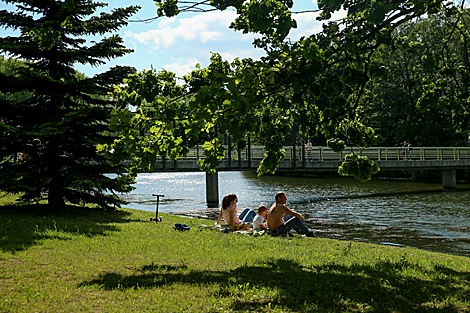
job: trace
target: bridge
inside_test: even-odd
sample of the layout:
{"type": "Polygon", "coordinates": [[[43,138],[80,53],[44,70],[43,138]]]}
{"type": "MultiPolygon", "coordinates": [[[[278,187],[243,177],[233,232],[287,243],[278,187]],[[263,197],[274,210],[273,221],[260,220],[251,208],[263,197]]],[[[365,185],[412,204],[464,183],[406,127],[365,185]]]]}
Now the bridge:
{"type": "MultiPolygon", "coordinates": [[[[293,172],[336,172],[344,160],[344,156],[353,152],[363,156],[367,156],[378,164],[382,170],[442,170],[442,178],[443,188],[456,188],[456,169],[470,169],[470,147],[412,147],[411,151],[403,147],[374,147],[368,148],[348,147],[341,153],[336,153],[328,147],[317,147],[285,146],[286,156],[284,160],[280,162],[278,172],[286,171],[293,172]]],[[[225,145],[225,156],[217,170],[222,171],[253,171],[257,169],[265,153],[264,146],[248,146],[245,150],[239,151],[232,151],[225,145]]],[[[202,148],[198,147],[190,150],[187,155],[178,160],[172,161],[161,158],[155,163],[153,168],[154,172],[169,171],[199,171],[197,161],[205,156],[202,148]]],[[[206,174],[206,189],[208,205],[218,205],[218,174],[206,174]]]]}

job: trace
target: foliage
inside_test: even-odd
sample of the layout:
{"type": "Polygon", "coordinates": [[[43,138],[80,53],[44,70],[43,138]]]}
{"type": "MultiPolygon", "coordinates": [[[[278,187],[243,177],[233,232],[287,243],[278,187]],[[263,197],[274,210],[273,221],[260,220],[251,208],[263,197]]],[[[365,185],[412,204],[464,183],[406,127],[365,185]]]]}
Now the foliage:
{"type": "Polygon", "coordinates": [[[338,170],[338,174],[345,176],[352,176],[359,180],[359,181],[364,182],[371,179],[372,174],[376,174],[380,169],[376,162],[372,160],[369,160],[369,156],[362,156],[352,153],[354,154],[349,154],[345,156],[345,160],[338,170]]]}
{"type": "Polygon", "coordinates": [[[434,44],[424,51],[421,60],[422,71],[428,73],[422,78],[422,92],[417,102],[417,108],[422,112],[437,108],[451,113],[453,122],[460,131],[470,131],[470,116],[468,110],[470,102],[470,57],[469,53],[470,25],[469,9],[463,9],[463,2],[460,9],[454,8],[445,11],[427,22],[431,25],[421,24],[421,28],[429,27],[424,38],[417,39],[417,45],[422,41],[432,37],[434,44]],[[430,28],[437,31],[437,38],[433,37],[430,28]]]}
{"type": "MultiPolygon", "coordinates": [[[[158,86],[141,88],[129,80],[126,87],[118,89],[114,95],[124,103],[130,102],[138,108],[147,108],[130,118],[134,126],[139,124],[138,118],[155,125],[157,136],[149,141],[169,140],[175,143],[166,149],[148,143],[146,139],[126,134],[134,128],[129,127],[113,145],[103,146],[102,151],[113,151],[117,147],[129,155],[133,152],[122,146],[124,141],[143,154],[134,164],[135,171],[146,166],[155,152],[172,157],[184,154],[186,148],[199,143],[212,147],[210,161],[200,164],[211,171],[215,170],[221,148],[220,141],[214,140],[220,133],[233,137],[233,147],[243,145],[247,137],[256,134],[265,145],[267,153],[258,170],[259,174],[274,172],[283,156],[281,143],[292,134],[308,137],[321,136],[327,138],[330,146],[339,151],[347,145],[365,147],[376,144],[382,140],[366,122],[362,114],[369,108],[370,80],[388,77],[390,70],[381,58],[374,57],[378,49],[384,46],[397,47],[404,40],[394,32],[397,28],[426,14],[431,15],[445,9],[451,16],[457,10],[453,4],[436,0],[403,0],[390,2],[376,1],[318,1],[319,20],[323,22],[323,31],[292,41],[288,38],[290,30],[296,27],[292,0],[263,0],[235,1],[219,0],[191,2],[172,0],[158,0],[158,16],[173,16],[186,12],[200,12],[230,8],[237,11],[237,17],[230,27],[234,30],[259,34],[252,44],[265,50],[266,55],[259,60],[245,59],[236,59],[230,64],[215,53],[208,68],[194,70],[186,76],[182,85],[176,85],[175,76],[167,72],[152,72],[151,78],[158,86]],[[339,20],[331,20],[332,14],[341,9],[346,10],[346,16],[339,20]]],[[[438,62],[436,57],[426,55],[422,58],[426,68],[432,67],[438,62]]],[[[368,175],[367,162],[358,162],[357,166],[366,166],[363,174],[368,175]]],[[[313,3],[310,12],[318,11],[313,3]]]]}
{"type": "Polygon", "coordinates": [[[460,109],[466,107],[466,99],[459,99],[459,95],[467,82],[461,75],[448,75],[453,72],[445,69],[460,68],[461,73],[465,66],[465,36],[457,36],[455,28],[465,26],[465,21],[468,17],[468,10],[464,10],[458,14],[451,14],[445,9],[436,14],[403,24],[394,31],[394,36],[398,39],[393,46],[384,46],[380,47],[374,57],[376,61],[380,62],[390,69],[390,76],[375,78],[368,86],[365,97],[361,100],[370,103],[362,113],[369,125],[385,137],[384,145],[389,146],[400,145],[406,140],[416,146],[460,146],[466,143],[465,136],[461,133],[468,131],[462,122],[466,115],[454,112],[456,103],[460,109]],[[433,93],[439,102],[422,107],[423,101],[430,100],[429,96],[430,84],[441,83],[440,92],[433,93]]]}
{"type": "MultiPolygon", "coordinates": [[[[15,75],[16,71],[24,66],[24,62],[17,60],[13,58],[5,58],[4,56],[0,56],[0,72],[8,76],[15,75]]],[[[31,92],[24,92],[7,93],[0,92],[0,99],[11,99],[15,101],[23,101],[29,99],[31,96],[31,92]]],[[[0,117],[1,119],[1,114],[0,117]]]]}
{"type": "Polygon", "coordinates": [[[400,312],[465,312],[469,310],[470,263],[468,257],[442,254],[416,249],[333,240],[324,238],[275,237],[267,236],[254,237],[197,229],[201,223],[212,224],[211,221],[163,214],[163,222],[157,224],[149,222],[154,213],[134,210],[99,211],[78,206],[54,215],[40,208],[26,208],[21,212],[2,207],[0,211],[0,312],[67,312],[74,311],[123,312],[220,312],[230,311],[239,312],[400,312]],[[184,223],[191,227],[190,232],[179,232],[172,229],[175,223],[184,223]]]}
{"type": "MultiPolygon", "coordinates": [[[[214,140],[220,134],[227,134],[233,138],[234,146],[239,146],[249,136],[256,133],[264,141],[267,150],[266,157],[258,170],[259,174],[274,172],[283,156],[282,143],[295,125],[299,125],[299,131],[301,135],[322,134],[328,138],[336,137],[351,144],[369,146],[377,142],[377,138],[369,127],[364,126],[357,118],[360,98],[370,75],[383,75],[384,70],[371,59],[373,50],[380,45],[391,31],[393,21],[397,25],[426,12],[426,7],[412,11],[406,8],[406,4],[392,5],[389,10],[401,10],[403,14],[380,19],[376,13],[371,13],[372,17],[360,17],[363,12],[356,12],[360,7],[351,7],[349,16],[340,23],[330,21],[322,32],[292,43],[286,39],[290,29],[297,26],[291,15],[292,1],[214,1],[210,4],[220,9],[233,5],[239,16],[231,27],[239,31],[260,33],[262,37],[255,40],[254,45],[266,49],[267,55],[260,60],[238,59],[231,63],[222,60],[219,55],[214,54],[208,67],[196,70],[184,77],[185,84],[181,86],[176,84],[175,76],[165,72],[145,71],[128,80],[125,87],[116,88],[115,96],[123,103],[129,103],[141,110],[131,118],[129,126],[125,128],[119,120],[114,130],[122,129],[121,138],[112,145],[100,146],[101,152],[119,151],[118,155],[130,155],[139,150],[134,167],[135,171],[147,167],[153,160],[155,153],[173,158],[186,151],[187,147],[200,143],[220,146],[208,150],[214,153],[210,159],[201,165],[214,172],[221,148],[220,141],[214,140]],[[153,123],[154,136],[148,139],[138,138],[132,130],[140,123],[139,118],[144,123],[153,123]],[[139,75],[147,77],[144,83],[139,79],[139,75]]],[[[159,14],[173,15],[179,12],[178,1],[159,1],[159,14]]],[[[324,19],[336,9],[321,3],[324,19]]]]}
{"type": "Polygon", "coordinates": [[[124,48],[120,36],[113,35],[98,42],[87,43],[83,37],[113,32],[126,24],[126,19],[137,11],[137,7],[120,8],[110,13],[93,14],[106,5],[88,0],[38,1],[3,1],[12,5],[13,9],[0,11],[0,23],[2,27],[13,30],[15,35],[0,37],[0,52],[9,57],[1,59],[0,87],[1,97],[0,128],[0,189],[13,193],[22,192],[22,200],[38,200],[47,196],[50,205],[60,207],[67,201],[74,203],[95,203],[103,206],[118,205],[123,202],[113,193],[130,191],[133,178],[125,174],[125,168],[120,165],[111,166],[104,157],[97,154],[95,146],[99,143],[112,142],[113,138],[106,136],[112,108],[116,104],[107,97],[113,86],[135,70],[118,66],[89,79],[77,73],[72,66],[77,63],[94,66],[105,64],[104,60],[118,57],[132,51],[124,48]],[[19,152],[28,156],[23,160],[16,159],[19,152]],[[104,173],[117,173],[117,178],[108,177],[104,173]],[[17,97],[18,93],[27,96],[17,97]]]}

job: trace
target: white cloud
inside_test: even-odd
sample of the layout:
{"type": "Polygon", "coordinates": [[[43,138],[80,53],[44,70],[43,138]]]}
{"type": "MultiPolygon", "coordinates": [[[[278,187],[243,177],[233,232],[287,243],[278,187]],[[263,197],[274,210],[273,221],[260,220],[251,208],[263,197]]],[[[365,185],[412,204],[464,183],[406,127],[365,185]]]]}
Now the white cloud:
{"type": "MultiPolygon", "coordinates": [[[[234,21],[237,15],[232,11],[223,11],[221,12],[209,12],[198,14],[188,18],[176,17],[159,19],[157,24],[147,24],[145,28],[141,27],[126,31],[123,36],[127,44],[132,47],[139,56],[139,63],[141,68],[149,68],[152,63],[155,69],[162,68],[174,72],[180,77],[195,69],[195,64],[200,63],[202,67],[206,67],[210,62],[211,52],[219,53],[223,59],[231,62],[236,58],[248,58],[259,59],[265,52],[252,46],[253,39],[259,36],[254,34],[244,34],[229,28],[230,24],[234,21]]],[[[315,20],[319,13],[301,13],[293,15],[298,25],[297,29],[292,30],[289,36],[292,40],[297,40],[303,36],[309,36],[320,31],[322,22],[315,20]]],[[[338,19],[345,16],[344,10],[335,13],[332,19],[338,19]]],[[[309,9],[303,6],[298,8],[299,11],[309,9]]]]}
{"type": "Polygon", "coordinates": [[[260,50],[256,51],[259,53],[254,53],[254,49],[236,49],[238,50],[233,50],[229,52],[221,52],[220,54],[224,60],[226,60],[232,63],[234,59],[237,58],[241,59],[246,58],[260,59],[261,56],[264,55],[264,52],[260,50]]]}
{"type": "Polygon", "coordinates": [[[175,18],[162,17],[159,23],[158,24],[159,28],[165,28],[172,24],[174,24],[176,20],[175,18]]]}
{"type": "Polygon", "coordinates": [[[181,77],[187,74],[193,70],[195,69],[195,65],[200,62],[195,59],[191,59],[189,60],[185,60],[186,64],[181,64],[181,62],[171,64],[167,64],[163,66],[164,69],[175,73],[177,77],[181,77]]]}
{"type": "MultiPolygon", "coordinates": [[[[319,21],[315,19],[319,16],[319,12],[308,12],[306,13],[300,13],[295,15],[294,18],[297,23],[297,29],[292,30],[289,36],[292,40],[298,40],[303,36],[307,37],[322,30],[322,24],[328,21],[319,21]]],[[[345,10],[341,9],[342,10],[337,11],[332,14],[331,21],[338,20],[342,19],[342,18],[346,17],[347,13],[345,10]]],[[[312,1],[313,4],[317,1],[312,1]]]]}
{"type": "Polygon", "coordinates": [[[207,43],[210,41],[222,40],[226,38],[228,33],[234,33],[234,31],[227,28],[236,17],[236,13],[232,11],[224,11],[222,12],[210,12],[202,14],[189,18],[168,18],[164,19],[158,24],[158,28],[144,32],[139,33],[135,33],[131,31],[126,31],[125,36],[136,40],[141,43],[154,46],[155,49],[162,50],[176,44],[181,44],[179,40],[190,41],[196,40],[200,43],[207,43]]]}
{"type": "MultiPolygon", "coordinates": [[[[226,60],[231,61],[236,57],[257,59],[265,52],[260,49],[253,49],[252,42],[256,35],[237,32],[229,28],[230,24],[236,17],[236,13],[232,11],[225,11],[221,12],[210,12],[199,14],[189,18],[164,18],[156,25],[151,25],[152,29],[143,29],[139,32],[135,30],[125,32],[124,36],[127,45],[132,46],[140,58],[140,63],[153,64],[155,68],[164,68],[181,76],[194,69],[196,64],[200,63],[202,67],[206,67],[210,62],[211,52],[218,53],[226,60]]],[[[143,65],[144,69],[150,66],[143,65]]]]}

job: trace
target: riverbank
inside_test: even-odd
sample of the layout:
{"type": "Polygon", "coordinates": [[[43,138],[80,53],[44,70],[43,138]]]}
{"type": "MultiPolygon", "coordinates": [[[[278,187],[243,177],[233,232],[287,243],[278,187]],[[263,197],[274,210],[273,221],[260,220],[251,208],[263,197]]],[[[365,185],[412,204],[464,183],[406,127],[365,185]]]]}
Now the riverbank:
{"type": "Polygon", "coordinates": [[[202,222],[210,226],[214,221],[163,214],[163,223],[150,222],[153,212],[125,209],[105,212],[87,208],[69,207],[58,213],[48,212],[47,205],[17,208],[0,206],[0,312],[228,312],[338,312],[353,311],[376,312],[468,312],[470,308],[470,258],[407,248],[316,238],[287,238],[266,236],[254,237],[234,233],[229,234],[197,228],[202,222]],[[173,230],[174,223],[184,223],[192,227],[188,233],[173,230]]]}
{"type": "MultiPolygon", "coordinates": [[[[460,255],[470,257],[470,210],[469,202],[470,194],[469,185],[458,185],[458,190],[444,191],[441,184],[421,183],[407,181],[373,180],[363,183],[351,178],[332,179],[328,178],[317,179],[311,178],[267,176],[258,177],[253,172],[219,172],[219,202],[225,194],[234,193],[239,197],[238,207],[242,209],[247,207],[256,209],[261,203],[269,207],[274,201],[274,194],[279,191],[286,192],[289,207],[305,216],[307,226],[315,230],[319,237],[375,243],[385,242],[419,248],[431,251],[460,255]]],[[[136,189],[128,194],[124,194],[120,197],[129,203],[126,207],[155,212],[156,206],[156,193],[164,195],[159,201],[159,212],[181,214],[214,219],[218,217],[220,207],[215,208],[215,214],[207,207],[205,189],[205,177],[203,172],[169,172],[167,173],[142,173],[137,176],[136,189]]]]}

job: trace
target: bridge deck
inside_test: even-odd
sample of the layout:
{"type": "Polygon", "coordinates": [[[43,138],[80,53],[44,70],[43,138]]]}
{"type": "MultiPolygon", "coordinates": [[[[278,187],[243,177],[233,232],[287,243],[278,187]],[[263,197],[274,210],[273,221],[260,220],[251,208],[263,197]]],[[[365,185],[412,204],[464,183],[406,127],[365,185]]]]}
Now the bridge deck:
{"type": "MultiPolygon", "coordinates": [[[[349,147],[341,153],[336,153],[326,147],[316,147],[308,148],[296,147],[294,152],[294,147],[285,147],[286,157],[281,163],[278,170],[334,171],[341,165],[345,155],[353,152],[364,156],[366,155],[372,160],[376,161],[382,170],[407,170],[430,169],[455,169],[470,168],[470,147],[414,147],[410,152],[401,147],[376,147],[364,149],[353,147],[349,147]]],[[[218,168],[219,171],[234,170],[255,170],[264,156],[265,151],[262,146],[252,146],[251,150],[235,151],[229,152],[227,148],[225,156],[218,168]]],[[[197,160],[204,156],[203,148],[195,148],[182,158],[176,161],[163,160],[161,159],[154,164],[154,171],[189,171],[198,170],[197,160]]]]}

